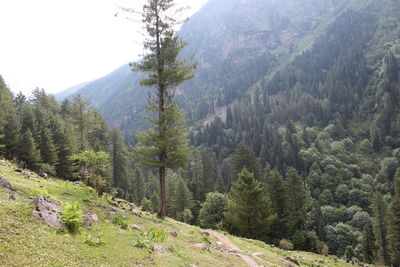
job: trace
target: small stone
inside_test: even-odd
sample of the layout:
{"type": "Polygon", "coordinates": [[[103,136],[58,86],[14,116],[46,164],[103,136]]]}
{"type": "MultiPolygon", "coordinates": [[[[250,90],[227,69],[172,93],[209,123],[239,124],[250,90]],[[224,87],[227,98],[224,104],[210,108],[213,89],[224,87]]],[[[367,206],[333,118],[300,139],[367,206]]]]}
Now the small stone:
{"type": "Polygon", "coordinates": [[[1,165],[6,167],[7,165],[7,164],[4,160],[0,160],[0,163],[1,165]]]}
{"type": "Polygon", "coordinates": [[[9,197],[9,199],[15,201],[16,199],[16,195],[14,194],[10,194],[9,197]]]}
{"type": "Polygon", "coordinates": [[[90,212],[86,212],[83,216],[84,225],[87,227],[91,227],[93,224],[94,223],[100,222],[99,221],[98,216],[95,214],[90,212]]]}
{"type": "Polygon", "coordinates": [[[131,228],[131,229],[141,231],[141,228],[137,225],[133,224],[128,227],[131,228]]]}
{"type": "Polygon", "coordinates": [[[260,257],[264,256],[264,253],[260,252],[255,252],[257,253],[253,253],[252,256],[255,257],[260,257]]]}
{"type": "Polygon", "coordinates": [[[210,233],[206,231],[204,231],[200,232],[201,235],[210,236],[210,233]]]}
{"type": "Polygon", "coordinates": [[[81,182],[80,181],[76,181],[72,183],[76,186],[80,186],[81,184],[81,182]]]}
{"type": "Polygon", "coordinates": [[[40,177],[45,178],[49,177],[48,176],[48,174],[46,173],[42,173],[41,172],[40,177]]]}
{"type": "Polygon", "coordinates": [[[177,232],[175,231],[170,232],[168,233],[173,237],[177,237],[177,232]]]}
{"type": "Polygon", "coordinates": [[[198,244],[194,244],[194,247],[204,250],[209,250],[209,248],[206,244],[202,243],[196,243],[198,244]]]}
{"type": "Polygon", "coordinates": [[[18,168],[14,170],[16,171],[15,172],[23,173],[22,172],[23,170],[19,168],[18,168]]]}
{"type": "Polygon", "coordinates": [[[299,266],[300,266],[300,263],[295,259],[291,257],[286,257],[286,260],[295,264],[299,266]]]}
{"type": "Polygon", "coordinates": [[[28,171],[29,172],[22,172],[20,175],[26,178],[30,178],[32,175],[32,173],[28,171]]]}

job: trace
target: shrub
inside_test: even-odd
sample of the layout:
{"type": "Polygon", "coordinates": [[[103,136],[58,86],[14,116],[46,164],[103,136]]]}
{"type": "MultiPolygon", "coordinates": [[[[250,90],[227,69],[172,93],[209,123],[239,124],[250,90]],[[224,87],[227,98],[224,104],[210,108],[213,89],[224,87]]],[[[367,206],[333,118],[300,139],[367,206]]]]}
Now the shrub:
{"type": "Polygon", "coordinates": [[[91,246],[97,246],[105,244],[105,242],[103,239],[104,234],[100,232],[93,232],[95,233],[90,233],[86,235],[84,235],[85,240],[82,242],[91,246]]]}
{"type": "Polygon", "coordinates": [[[150,209],[151,201],[145,197],[141,200],[142,211],[149,211],[150,209]]]}
{"type": "Polygon", "coordinates": [[[46,188],[47,187],[37,187],[33,189],[33,195],[34,197],[43,196],[53,199],[57,200],[57,198],[49,193],[46,188]]]}
{"type": "Polygon", "coordinates": [[[80,229],[80,226],[83,220],[83,214],[80,208],[80,204],[76,201],[72,203],[67,203],[63,205],[63,211],[61,212],[62,220],[63,223],[67,229],[71,234],[75,234],[79,233],[80,229]]]}
{"type": "Polygon", "coordinates": [[[279,248],[280,248],[284,250],[293,250],[294,246],[289,240],[283,239],[279,241],[279,248]]]}
{"type": "Polygon", "coordinates": [[[163,242],[167,239],[167,235],[165,233],[162,229],[156,229],[152,227],[145,233],[146,238],[150,241],[157,242],[163,242]]]}
{"type": "Polygon", "coordinates": [[[116,214],[113,218],[112,222],[117,225],[121,227],[123,229],[127,229],[129,225],[129,221],[126,220],[122,214],[116,214]]]}
{"type": "Polygon", "coordinates": [[[183,212],[182,213],[182,218],[185,223],[190,224],[193,218],[193,217],[192,213],[190,209],[185,208],[183,212]]]}

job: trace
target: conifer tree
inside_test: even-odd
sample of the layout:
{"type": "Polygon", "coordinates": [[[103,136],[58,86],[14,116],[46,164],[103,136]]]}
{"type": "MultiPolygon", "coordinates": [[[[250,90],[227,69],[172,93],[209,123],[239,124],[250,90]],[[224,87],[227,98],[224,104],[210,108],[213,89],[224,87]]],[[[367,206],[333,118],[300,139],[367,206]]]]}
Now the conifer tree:
{"type": "Polygon", "coordinates": [[[87,147],[87,134],[89,126],[89,111],[91,107],[89,101],[85,99],[80,95],[76,95],[78,96],[74,96],[71,109],[72,121],[78,135],[79,152],[83,152],[87,147]]]}
{"type": "Polygon", "coordinates": [[[58,160],[57,151],[55,146],[53,142],[53,138],[52,137],[49,129],[45,127],[44,126],[41,130],[39,147],[40,151],[41,157],[44,163],[47,163],[53,166],[57,164],[58,160]]]}
{"type": "Polygon", "coordinates": [[[139,168],[136,167],[133,171],[133,178],[131,181],[131,193],[133,197],[133,201],[138,204],[139,204],[145,195],[145,184],[144,180],[143,175],[139,168]]]}
{"type": "Polygon", "coordinates": [[[267,178],[267,189],[268,195],[272,202],[272,207],[273,213],[277,216],[271,227],[271,236],[276,239],[279,240],[283,238],[288,238],[288,228],[287,230],[289,212],[288,201],[287,193],[284,180],[277,170],[271,170],[267,178]]]}
{"type": "MultiPolygon", "coordinates": [[[[113,186],[114,186],[125,192],[129,191],[128,163],[127,161],[128,153],[124,147],[120,136],[120,132],[115,128],[112,128],[112,158],[111,156],[112,163],[112,176],[113,186]]],[[[136,203],[140,203],[141,198],[136,202],[136,203]]]]}
{"type": "Polygon", "coordinates": [[[302,179],[294,168],[289,168],[287,171],[287,186],[288,206],[289,210],[288,211],[288,216],[287,220],[288,228],[291,234],[297,230],[303,230],[306,218],[307,212],[307,194],[305,186],[302,179]]]}
{"type": "Polygon", "coordinates": [[[390,263],[394,266],[400,266],[400,174],[400,169],[398,169],[396,173],[394,182],[395,188],[395,194],[389,209],[388,238],[388,245],[390,257],[390,263]]]}
{"type": "Polygon", "coordinates": [[[247,146],[243,144],[239,144],[232,158],[233,170],[233,174],[235,179],[240,172],[241,172],[244,167],[246,167],[249,172],[253,173],[255,178],[258,180],[260,179],[260,169],[257,157],[256,156],[252,150],[247,146]]]}
{"type": "Polygon", "coordinates": [[[147,110],[153,114],[147,118],[153,126],[150,130],[137,134],[138,146],[135,147],[136,157],[141,164],[147,167],[158,168],[160,187],[160,208],[157,215],[163,219],[166,215],[166,169],[175,169],[183,166],[187,160],[189,152],[185,135],[183,115],[174,100],[174,89],[185,81],[193,77],[192,71],[194,66],[189,64],[191,58],[183,59],[179,57],[179,52],[187,45],[176,34],[174,28],[178,22],[170,15],[175,5],[173,0],[148,0],[143,7],[143,20],[147,33],[144,48],[146,52],[141,62],[132,64],[132,70],[148,73],[147,77],[140,81],[141,85],[154,88],[155,92],[149,99],[147,110]]]}
{"type": "Polygon", "coordinates": [[[192,193],[187,186],[186,182],[180,177],[178,176],[175,193],[174,197],[172,199],[172,204],[171,206],[173,214],[174,212],[174,217],[179,220],[182,220],[182,211],[183,213],[185,209],[191,209],[194,205],[192,193]]]}
{"type": "Polygon", "coordinates": [[[251,238],[259,238],[268,232],[271,223],[274,217],[272,214],[271,203],[270,199],[265,195],[263,185],[253,177],[255,176],[245,168],[239,173],[237,180],[234,184],[229,195],[228,206],[225,216],[228,222],[236,229],[238,234],[244,236],[251,238]]]}
{"type": "Polygon", "coordinates": [[[40,161],[41,163],[40,151],[37,147],[36,143],[34,139],[30,130],[31,129],[27,129],[25,133],[22,137],[20,147],[20,158],[25,161],[28,167],[30,168],[37,169],[39,166],[40,161]]]}
{"type": "Polygon", "coordinates": [[[373,220],[373,228],[376,241],[376,245],[378,249],[378,255],[385,265],[389,262],[388,246],[387,241],[387,206],[386,202],[383,197],[379,192],[376,192],[373,197],[372,202],[372,208],[374,217],[373,220]]]}

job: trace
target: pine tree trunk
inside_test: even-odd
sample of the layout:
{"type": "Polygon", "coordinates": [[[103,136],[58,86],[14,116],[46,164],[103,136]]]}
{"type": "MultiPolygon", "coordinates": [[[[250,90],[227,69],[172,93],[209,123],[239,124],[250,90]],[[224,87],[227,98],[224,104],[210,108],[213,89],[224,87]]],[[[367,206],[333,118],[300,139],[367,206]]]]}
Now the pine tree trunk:
{"type": "Polygon", "coordinates": [[[167,210],[166,209],[166,181],[165,177],[166,171],[165,167],[159,167],[159,171],[160,187],[160,206],[159,211],[157,215],[160,218],[165,218],[167,210]]]}

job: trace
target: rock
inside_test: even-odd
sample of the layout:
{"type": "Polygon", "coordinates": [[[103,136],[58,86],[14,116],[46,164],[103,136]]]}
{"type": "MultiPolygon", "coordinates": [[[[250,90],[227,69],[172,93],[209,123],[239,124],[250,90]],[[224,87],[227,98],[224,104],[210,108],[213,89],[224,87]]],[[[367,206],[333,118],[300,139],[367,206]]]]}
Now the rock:
{"type": "Polygon", "coordinates": [[[206,244],[202,243],[196,243],[198,244],[194,244],[194,247],[204,250],[209,250],[209,248],[206,244]]]}
{"type": "Polygon", "coordinates": [[[199,267],[195,264],[189,264],[188,267],[199,267]]]}
{"type": "Polygon", "coordinates": [[[86,227],[90,227],[95,223],[99,222],[98,216],[95,214],[90,212],[86,212],[83,216],[83,222],[86,227]]]}
{"type": "Polygon", "coordinates": [[[32,175],[32,173],[28,171],[29,172],[22,172],[20,175],[26,178],[30,178],[32,175]]]}
{"type": "Polygon", "coordinates": [[[48,176],[48,174],[46,173],[42,173],[41,172],[40,177],[45,178],[49,177],[48,176]]]}
{"type": "Polygon", "coordinates": [[[114,207],[112,207],[113,212],[116,213],[124,213],[124,210],[114,207]]]}
{"type": "Polygon", "coordinates": [[[16,171],[15,172],[23,173],[22,172],[23,170],[19,168],[18,168],[14,170],[16,171]]]}
{"type": "Polygon", "coordinates": [[[214,243],[216,244],[216,245],[220,247],[224,246],[223,242],[219,241],[218,241],[214,243]]]}
{"type": "Polygon", "coordinates": [[[177,237],[177,232],[175,231],[170,232],[168,233],[173,237],[177,237]]]}
{"type": "Polygon", "coordinates": [[[132,212],[130,213],[136,216],[141,217],[143,216],[139,213],[133,210],[129,211],[132,212]]]}
{"type": "Polygon", "coordinates": [[[141,228],[137,225],[133,224],[128,227],[135,230],[141,231],[141,228]]]}
{"type": "Polygon", "coordinates": [[[286,260],[295,264],[299,266],[300,266],[300,263],[295,259],[291,257],[286,257],[286,260]]]}
{"type": "Polygon", "coordinates": [[[204,231],[200,232],[201,235],[210,236],[210,233],[206,231],[204,231]]]}
{"type": "Polygon", "coordinates": [[[7,179],[0,177],[0,186],[1,186],[7,189],[14,191],[14,190],[10,183],[7,179]]]}
{"type": "Polygon", "coordinates": [[[7,165],[7,164],[4,160],[0,160],[0,163],[1,165],[6,167],[7,165]]]}
{"type": "Polygon", "coordinates": [[[81,182],[80,181],[76,181],[72,183],[76,186],[80,186],[81,184],[81,182]]]}
{"type": "Polygon", "coordinates": [[[265,255],[265,254],[261,252],[258,252],[254,253],[250,256],[257,257],[261,257],[265,255]]]}
{"type": "Polygon", "coordinates": [[[62,209],[60,202],[56,200],[43,196],[39,196],[33,200],[34,206],[32,214],[38,219],[47,224],[55,228],[60,228],[63,226],[61,222],[61,217],[60,213],[62,209]]]}
{"type": "Polygon", "coordinates": [[[16,195],[14,194],[10,194],[9,197],[9,199],[15,201],[16,199],[16,195]]]}

